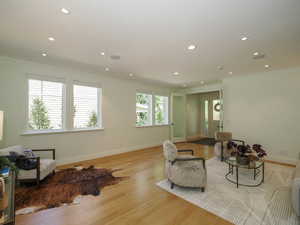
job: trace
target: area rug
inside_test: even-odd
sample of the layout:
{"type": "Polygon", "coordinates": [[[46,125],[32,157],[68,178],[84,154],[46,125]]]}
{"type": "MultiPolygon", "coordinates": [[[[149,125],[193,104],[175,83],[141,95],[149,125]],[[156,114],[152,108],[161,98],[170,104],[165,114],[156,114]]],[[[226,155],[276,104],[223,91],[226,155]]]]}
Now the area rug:
{"type": "Polygon", "coordinates": [[[78,167],[70,168],[58,171],[53,175],[44,180],[38,188],[37,186],[21,187],[16,189],[15,201],[16,207],[16,214],[26,214],[45,209],[57,207],[68,204],[78,204],[82,196],[89,195],[98,196],[102,188],[106,186],[116,184],[124,178],[111,175],[117,170],[113,170],[102,168],[96,168],[91,166],[87,168],[78,167]]]}
{"type": "MultiPolygon", "coordinates": [[[[220,162],[216,157],[206,161],[207,169],[208,183],[204,193],[197,189],[181,188],[176,186],[172,190],[168,181],[164,180],[157,183],[157,185],[167,191],[223,218],[237,225],[300,225],[299,220],[293,210],[290,199],[293,168],[267,163],[265,166],[265,182],[257,187],[247,187],[241,186],[236,189],[236,185],[231,183],[224,178],[228,170],[228,165],[224,162],[220,162]]],[[[253,170],[241,171],[240,177],[244,183],[253,179],[253,170]]],[[[257,180],[261,179],[258,176],[257,180]]],[[[253,181],[254,184],[258,181],[253,181]]]]}

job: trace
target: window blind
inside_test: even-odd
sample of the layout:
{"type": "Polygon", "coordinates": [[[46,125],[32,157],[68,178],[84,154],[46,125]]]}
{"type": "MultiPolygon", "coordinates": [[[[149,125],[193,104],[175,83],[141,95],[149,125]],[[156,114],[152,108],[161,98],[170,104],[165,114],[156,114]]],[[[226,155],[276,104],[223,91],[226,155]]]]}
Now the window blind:
{"type": "Polygon", "coordinates": [[[100,127],[99,108],[98,104],[99,102],[99,88],[79,85],[73,85],[73,109],[74,113],[73,122],[74,128],[83,128],[96,127],[100,127]]]}
{"type": "Polygon", "coordinates": [[[63,92],[64,84],[59,82],[44,81],[42,80],[29,79],[29,121],[28,123],[29,129],[35,130],[58,129],[63,129],[63,92]]]}

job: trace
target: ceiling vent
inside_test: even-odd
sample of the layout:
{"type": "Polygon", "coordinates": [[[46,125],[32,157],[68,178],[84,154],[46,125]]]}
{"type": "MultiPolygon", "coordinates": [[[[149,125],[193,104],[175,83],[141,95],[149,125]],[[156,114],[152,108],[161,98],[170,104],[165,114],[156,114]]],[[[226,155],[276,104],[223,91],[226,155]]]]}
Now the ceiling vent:
{"type": "Polygon", "coordinates": [[[253,59],[258,60],[256,59],[261,59],[265,58],[265,54],[261,54],[253,56],[253,59]]]}
{"type": "Polygon", "coordinates": [[[109,57],[113,60],[120,60],[121,57],[118,55],[112,55],[109,57]]]}

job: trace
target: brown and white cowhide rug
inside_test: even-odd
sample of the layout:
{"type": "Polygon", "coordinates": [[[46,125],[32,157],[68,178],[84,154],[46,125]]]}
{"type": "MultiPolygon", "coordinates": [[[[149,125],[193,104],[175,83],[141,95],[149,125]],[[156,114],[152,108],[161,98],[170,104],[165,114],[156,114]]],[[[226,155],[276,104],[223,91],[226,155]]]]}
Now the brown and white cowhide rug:
{"type": "Polygon", "coordinates": [[[87,168],[77,167],[61,170],[57,172],[52,176],[50,176],[41,183],[39,187],[35,186],[29,187],[23,187],[17,188],[15,197],[16,203],[16,214],[26,214],[45,209],[57,207],[68,204],[78,204],[82,195],[89,195],[98,196],[102,188],[106,186],[116,184],[126,177],[115,177],[111,174],[118,170],[113,170],[101,168],[95,168],[91,166],[87,168]]]}

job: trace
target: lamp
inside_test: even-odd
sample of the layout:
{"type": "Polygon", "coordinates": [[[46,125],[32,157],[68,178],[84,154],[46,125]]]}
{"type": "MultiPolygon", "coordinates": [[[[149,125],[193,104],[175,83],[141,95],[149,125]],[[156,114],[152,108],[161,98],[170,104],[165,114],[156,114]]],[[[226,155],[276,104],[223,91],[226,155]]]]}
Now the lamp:
{"type": "Polygon", "coordinates": [[[3,138],[3,118],[4,120],[3,116],[4,118],[3,113],[4,115],[3,111],[0,111],[0,142],[3,138]]]}

